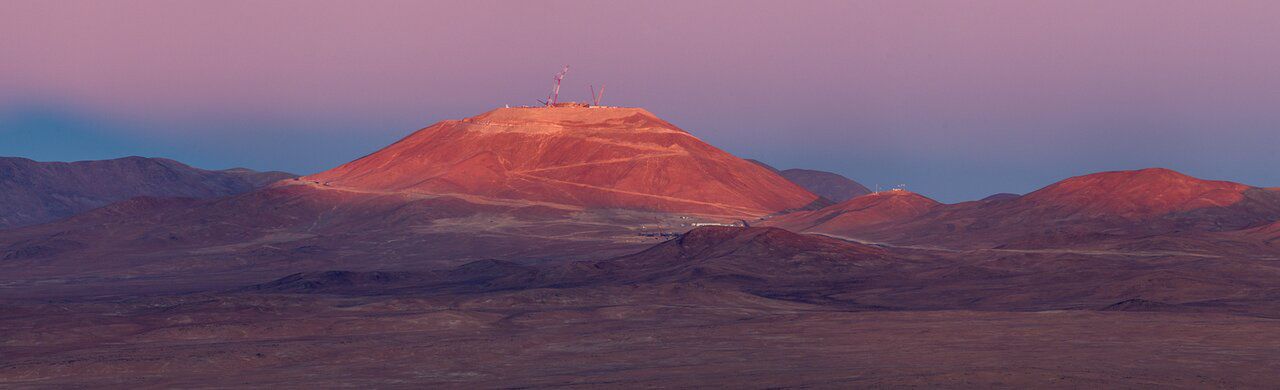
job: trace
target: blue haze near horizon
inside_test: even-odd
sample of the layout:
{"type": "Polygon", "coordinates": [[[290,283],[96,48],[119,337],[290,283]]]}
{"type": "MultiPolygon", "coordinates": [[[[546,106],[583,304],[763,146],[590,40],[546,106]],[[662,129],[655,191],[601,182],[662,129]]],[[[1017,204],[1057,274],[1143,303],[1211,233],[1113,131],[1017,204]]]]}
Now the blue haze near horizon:
{"type": "Polygon", "coordinates": [[[351,2],[335,0],[223,1],[73,1],[0,3],[0,155],[59,161],[112,158],[133,155],[169,158],[210,170],[236,167],[310,174],[350,161],[437,121],[472,116],[506,104],[532,104],[546,95],[552,75],[565,63],[572,65],[563,94],[567,100],[585,100],[589,85],[608,84],[605,104],[643,107],[719,148],[781,168],[809,168],[839,173],[869,186],[906,184],[909,189],[951,203],[1002,192],[1025,193],[1064,178],[1099,171],[1165,167],[1198,177],[1280,187],[1280,37],[1280,2],[1114,1],[1033,2],[1015,1],[812,1],[784,5],[768,1],[534,2],[351,2]]]}

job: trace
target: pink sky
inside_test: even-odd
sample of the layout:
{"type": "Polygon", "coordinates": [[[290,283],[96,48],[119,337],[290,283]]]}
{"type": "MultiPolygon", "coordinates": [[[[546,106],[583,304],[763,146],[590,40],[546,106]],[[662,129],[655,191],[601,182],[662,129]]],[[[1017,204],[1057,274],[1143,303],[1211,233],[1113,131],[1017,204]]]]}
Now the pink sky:
{"type": "MultiPolygon", "coordinates": [[[[1280,186],[1280,158],[1269,152],[1280,146],[1280,1],[1057,1],[639,2],[553,1],[517,2],[319,1],[10,1],[0,2],[0,114],[37,108],[106,123],[98,133],[159,141],[148,152],[203,164],[312,171],[335,165],[437,120],[473,115],[503,104],[526,104],[544,96],[552,75],[566,62],[573,66],[564,86],[569,98],[586,99],[588,83],[608,83],[607,104],[642,106],[732,152],[787,167],[803,166],[836,171],[869,184],[907,182],[920,191],[953,201],[1001,191],[1024,192],[1065,176],[1096,170],[1165,166],[1198,175],[1280,186]],[[253,137],[291,141],[267,147],[246,146],[253,137]],[[329,153],[313,153],[322,142],[329,153]]],[[[36,154],[44,148],[0,142],[0,154],[36,154]]]]}

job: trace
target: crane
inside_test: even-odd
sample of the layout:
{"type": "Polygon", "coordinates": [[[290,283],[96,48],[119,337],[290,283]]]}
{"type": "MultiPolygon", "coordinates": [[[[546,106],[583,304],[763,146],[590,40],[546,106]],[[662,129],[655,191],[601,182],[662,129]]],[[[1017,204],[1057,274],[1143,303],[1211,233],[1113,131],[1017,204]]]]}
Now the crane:
{"type": "Polygon", "coordinates": [[[599,106],[606,86],[602,84],[602,87],[598,95],[596,93],[592,84],[590,87],[593,100],[592,103],[593,106],[599,106]]]}
{"type": "Polygon", "coordinates": [[[554,84],[553,89],[546,102],[545,102],[547,107],[553,107],[557,103],[559,90],[563,79],[567,73],[569,69],[569,65],[565,65],[562,70],[554,78],[554,84]]]}

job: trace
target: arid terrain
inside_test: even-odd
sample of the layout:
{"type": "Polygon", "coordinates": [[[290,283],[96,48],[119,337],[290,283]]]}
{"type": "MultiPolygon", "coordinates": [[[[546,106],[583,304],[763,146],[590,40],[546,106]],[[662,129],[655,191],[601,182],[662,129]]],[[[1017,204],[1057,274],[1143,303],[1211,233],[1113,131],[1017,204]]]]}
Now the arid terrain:
{"type": "Polygon", "coordinates": [[[257,172],[243,168],[214,171],[200,170],[172,160],[153,158],[129,157],[111,160],[64,163],[38,162],[22,158],[0,157],[0,214],[0,228],[18,227],[53,221],[116,202],[140,196],[210,198],[219,197],[247,192],[297,175],[281,172],[257,172]]]}
{"type": "Polygon", "coordinates": [[[1275,260],[1103,254],[949,253],[881,248],[766,228],[707,227],[633,255],[552,266],[532,266],[500,261],[480,261],[441,271],[307,272],[238,288],[193,293],[8,301],[1,321],[7,351],[0,374],[7,386],[244,386],[421,387],[663,386],[806,387],[893,386],[966,387],[1266,387],[1276,379],[1280,324],[1275,260]]]}
{"type": "Polygon", "coordinates": [[[794,387],[1057,388],[1267,388],[1280,378],[1280,190],[1197,178],[1164,169],[1093,173],[1062,180],[1025,195],[1002,194],[979,201],[946,204],[909,191],[886,191],[833,200],[813,193],[822,188],[849,195],[851,180],[806,172],[809,183],[728,154],[639,108],[572,107],[510,108],[427,127],[380,151],[324,172],[219,196],[149,193],[44,223],[0,231],[0,388],[264,387],[463,388],[589,387],[762,388],[794,387]]]}

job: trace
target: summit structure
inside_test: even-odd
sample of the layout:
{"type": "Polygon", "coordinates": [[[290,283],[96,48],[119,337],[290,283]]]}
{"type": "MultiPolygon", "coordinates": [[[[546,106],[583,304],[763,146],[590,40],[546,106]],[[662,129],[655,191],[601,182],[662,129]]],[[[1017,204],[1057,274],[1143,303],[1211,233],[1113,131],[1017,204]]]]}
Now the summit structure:
{"type": "Polygon", "coordinates": [[[819,198],[815,195],[771,171],[722,151],[641,108],[565,106],[545,108],[502,108],[462,120],[447,120],[423,129],[379,151],[333,169],[302,179],[334,188],[376,192],[408,192],[459,196],[470,198],[534,201],[583,208],[614,208],[729,216],[758,216],[801,207],[819,198]]]}

